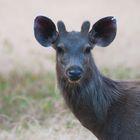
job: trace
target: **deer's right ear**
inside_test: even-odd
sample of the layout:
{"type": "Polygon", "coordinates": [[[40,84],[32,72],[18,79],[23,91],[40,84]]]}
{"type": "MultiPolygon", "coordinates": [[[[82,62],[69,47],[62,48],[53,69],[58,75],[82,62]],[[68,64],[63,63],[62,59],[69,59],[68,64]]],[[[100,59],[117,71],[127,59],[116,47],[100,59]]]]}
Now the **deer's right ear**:
{"type": "Polygon", "coordinates": [[[42,16],[37,16],[34,21],[34,34],[36,39],[42,46],[47,47],[54,43],[55,43],[56,39],[57,41],[58,35],[58,31],[57,33],[55,25],[52,20],[46,17],[42,16]]]}

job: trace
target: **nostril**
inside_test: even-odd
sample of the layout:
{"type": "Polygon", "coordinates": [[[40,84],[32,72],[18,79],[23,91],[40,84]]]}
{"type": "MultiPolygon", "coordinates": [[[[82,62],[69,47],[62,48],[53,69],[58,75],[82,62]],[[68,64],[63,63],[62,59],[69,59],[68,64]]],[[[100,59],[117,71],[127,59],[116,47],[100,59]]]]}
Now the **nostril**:
{"type": "Polygon", "coordinates": [[[77,67],[71,67],[73,68],[69,68],[67,71],[67,75],[70,79],[71,80],[77,80],[81,78],[82,72],[83,72],[81,68],[77,67]]]}

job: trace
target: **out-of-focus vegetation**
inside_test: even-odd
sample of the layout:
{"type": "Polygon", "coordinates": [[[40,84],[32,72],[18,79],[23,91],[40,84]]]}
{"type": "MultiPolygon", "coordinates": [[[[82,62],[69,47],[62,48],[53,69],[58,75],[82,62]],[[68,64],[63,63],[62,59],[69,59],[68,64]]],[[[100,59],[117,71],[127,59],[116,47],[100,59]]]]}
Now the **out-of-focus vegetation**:
{"type": "Polygon", "coordinates": [[[10,128],[15,124],[22,119],[28,120],[32,119],[37,120],[42,124],[43,120],[50,116],[58,111],[62,103],[61,102],[60,96],[56,87],[55,76],[56,75],[49,72],[43,73],[38,74],[38,73],[35,74],[28,72],[19,73],[15,71],[14,71],[9,74],[5,76],[1,75],[0,78],[0,128],[6,128],[6,129],[10,128]]]}
{"type": "MultiPolygon", "coordinates": [[[[79,124],[78,122],[66,107],[62,97],[57,88],[56,79],[55,73],[51,72],[42,72],[38,73],[24,72],[13,71],[7,75],[0,75],[0,131],[11,132],[11,129],[16,128],[16,133],[20,133],[21,130],[29,130],[30,132],[32,126],[38,126],[37,131],[43,127],[47,128],[48,127],[53,129],[49,129],[51,135],[60,135],[60,129],[65,133],[69,132],[78,128],[79,124]],[[19,128],[20,125],[20,130],[19,128]]],[[[120,66],[116,69],[101,68],[103,74],[110,77],[114,79],[140,79],[140,73],[133,73],[130,69],[120,66]]],[[[81,132],[77,131],[76,135],[81,132]]],[[[91,135],[88,140],[92,139],[91,135]]],[[[71,135],[67,137],[72,138],[71,135]]],[[[5,138],[1,140],[6,140],[5,138]]],[[[51,138],[54,139],[56,138],[51,138]]]]}
{"type": "Polygon", "coordinates": [[[138,71],[134,71],[133,69],[133,71],[129,68],[127,68],[121,65],[117,66],[119,67],[113,68],[102,68],[101,70],[103,74],[113,79],[122,80],[129,80],[140,79],[140,72],[138,71]]]}

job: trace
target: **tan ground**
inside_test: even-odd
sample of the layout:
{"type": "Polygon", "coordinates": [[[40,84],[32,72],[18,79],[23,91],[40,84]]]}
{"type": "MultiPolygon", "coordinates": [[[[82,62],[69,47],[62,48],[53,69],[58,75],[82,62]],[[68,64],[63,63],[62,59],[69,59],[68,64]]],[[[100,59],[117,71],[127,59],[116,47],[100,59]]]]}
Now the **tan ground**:
{"type": "MultiPolygon", "coordinates": [[[[81,23],[85,20],[90,20],[91,24],[92,23],[105,16],[112,15],[116,17],[118,21],[118,31],[117,36],[114,42],[107,48],[101,48],[97,47],[94,51],[96,62],[100,67],[116,67],[119,65],[125,66],[135,70],[140,68],[140,4],[140,0],[75,0],[35,0],[0,0],[0,72],[5,74],[16,67],[16,68],[22,72],[22,70],[30,70],[36,72],[47,69],[53,70],[55,69],[54,60],[54,50],[50,48],[44,48],[39,45],[34,38],[33,31],[33,22],[34,18],[38,15],[45,15],[53,19],[55,23],[59,20],[63,20],[66,25],[68,30],[80,30],[81,23]]],[[[79,136],[79,134],[84,133],[86,130],[79,131],[72,137],[66,133],[60,130],[59,138],[53,137],[55,135],[53,127],[47,130],[40,128],[42,129],[34,128],[27,132],[23,132],[23,135],[19,138],[14,131],[8,134],[6,132],[0,133],[1,140],[23,140],[24,135],[25,136],[24,140],[42,140],[46,139],[51,140],[68,140],[72,139],[85,140],[84,137],[79,136]],[[51,131],[53,131],[51,135],[50,134],[51,131]],[[38,138],[36,135],[38,132],[38,138]],[[32,134],[35,134],[34,138],[32,134]]],[[[86,140],[89,140],[93,138],[88,135],[90,138],[86,140]]]]}

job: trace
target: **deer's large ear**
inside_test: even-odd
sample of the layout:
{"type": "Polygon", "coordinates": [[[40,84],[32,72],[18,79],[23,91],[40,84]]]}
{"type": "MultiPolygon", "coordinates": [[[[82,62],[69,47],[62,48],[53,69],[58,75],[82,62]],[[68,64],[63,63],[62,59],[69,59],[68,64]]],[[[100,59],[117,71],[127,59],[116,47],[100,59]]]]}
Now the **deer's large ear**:
{"type": "Polygon", "coordinates": [[[89,39],[91,43],[101,46],[105,47],[109,45],[114,39],[116,35],[117,26],[116,25],[116,19],[114,17],[108,16],[110,17],[106,17],[101,19],[94,24],[90,32],[89,33],[89,39]]]}
{"type": "Polygon", "coordinates": [[[37,16],[34,21],[34,34],[36,39],[42,46],[47,47],[54,43],[55,43],[55,40],[56,42],[58,35],[58,31],[57,33],[55,25],[52,20],[46,17],[42,16],[37,16]]]}

